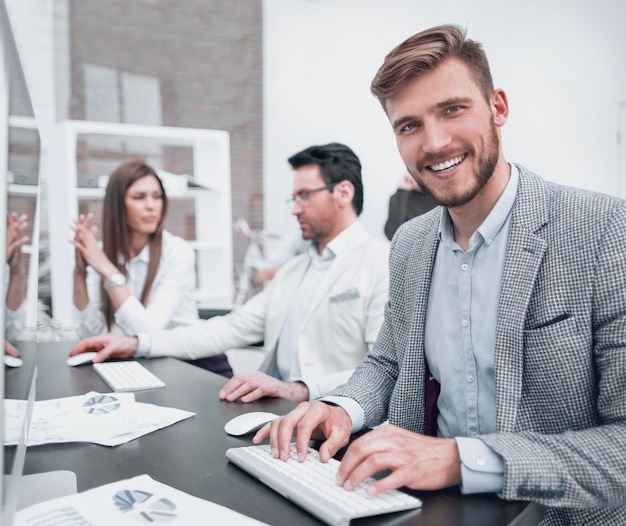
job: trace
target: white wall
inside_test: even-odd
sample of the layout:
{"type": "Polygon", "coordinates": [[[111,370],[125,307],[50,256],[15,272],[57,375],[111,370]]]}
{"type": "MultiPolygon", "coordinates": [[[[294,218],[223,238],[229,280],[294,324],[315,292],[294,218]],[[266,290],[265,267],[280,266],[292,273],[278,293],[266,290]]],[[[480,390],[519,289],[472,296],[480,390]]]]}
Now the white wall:
{"type": "Polygon", "coordinates": [[[369,94],[369,84],[387,52],[410,35],[435,24],[457,23],[467,27],[469,37],[483,43],[491,64],[495,84],[508,92],[511,114],[503,132],[505,156],[557,182],[615,194],[619,192],[617,132],[619,103],[626,101],[626,2],[614,0],[465,0],[264,0],[264,175],[266,227],[275,232],[283,232],[288,214],[282,203],[291,190],[292,174],[285,158],[308,145],[339,141],[351,146],[362,160],[365,191],[364,225],[381,238],[389,200],[403,169],[388,122],[377,101],[369,94]]]}

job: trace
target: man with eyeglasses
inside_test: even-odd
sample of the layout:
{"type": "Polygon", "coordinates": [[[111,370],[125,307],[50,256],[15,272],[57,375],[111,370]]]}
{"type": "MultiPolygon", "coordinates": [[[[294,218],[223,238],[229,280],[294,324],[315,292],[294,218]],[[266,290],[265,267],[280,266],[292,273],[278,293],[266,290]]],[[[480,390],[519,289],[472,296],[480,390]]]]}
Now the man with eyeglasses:
{"type": "Polygon", "coordinates": [[[295,401],[314,400],[345,382],[373,345],[382,323],[388,285],[388,246],[386,242],[372,238],[358,221],[363,205],[363,190],[360,161],[353,151],[342,143],[310,147],[290,157],[289,162],[295,172],[292,195],[287,201],[300,226],[303,238],[312,241],[307,253],[296,256],[283,265],[265,289],[230,314],[169,330],[133,337],[110,334],[84,339],[71,351],[71,355],[94,350],[100,352],[93,362],[116,358],[172,356],[185,359],[195,359],[218,354],[230,349],[263,341],[268,354],[259,371],[236,375],[226,383],[220,394],[222,400],[251,402],[265,396],[279,397],[295,401]]]}

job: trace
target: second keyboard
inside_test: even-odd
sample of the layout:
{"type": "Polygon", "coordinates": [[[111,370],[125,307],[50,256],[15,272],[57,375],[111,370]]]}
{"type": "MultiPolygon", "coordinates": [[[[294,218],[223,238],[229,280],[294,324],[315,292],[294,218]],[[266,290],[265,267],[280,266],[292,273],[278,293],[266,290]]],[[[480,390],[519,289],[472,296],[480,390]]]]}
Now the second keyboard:
{"type": "Polygon", "coordinates": [[[93,368],[100,377],[113,391],[120,392],[138,391],[165,387],[165,383],[150,371],[137,361],[120,361],[114,362],[93,363],[93,368]]]}

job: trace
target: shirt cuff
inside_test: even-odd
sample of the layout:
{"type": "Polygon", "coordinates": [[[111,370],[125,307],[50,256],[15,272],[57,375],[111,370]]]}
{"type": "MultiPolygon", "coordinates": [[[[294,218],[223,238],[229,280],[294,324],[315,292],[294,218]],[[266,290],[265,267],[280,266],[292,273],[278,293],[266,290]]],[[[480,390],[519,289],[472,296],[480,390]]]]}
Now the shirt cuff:
{"type": "Polygon", "coordinates": [[[299,378],[293,381],[299,382],[303,384],[307,387],[309,395],[308,401],[313,401],[317,399],[322,395],[317,384],[313,379],[307,379],[299,378]]]}
{"type": "Polygon", "coordinates": [[[130,295],[122,303],[117,309],[114,314],[114,321],[125,334],[132,334],[136,330],[146,330],[146,326],[143,322],[142,315],[145,308],[136,296],[130,295]]]}
{"type": "Polygon", "coordinates": [[[343,396],[325,396],[317,400],[319,401],[325,402],[342,407],[348,414],[352,422],[352,434],[363,429],[365,417],[363,409],[357,401],[351,398],[343,396]]]}
{"type": "Polygon", "coordinates": [[[25,302],[21,302],[23,303],[14,311],[7,307],[5,313],[5,338],[10,341],[16,341],[18,338],[23,328],[25,322],[26,312],[25,302]]]}
{"type": "Polygon", "coordinates": [[[461,470],[462,478],[461,491],[464,494],[481,493],[497,493],[502,490],[504,481],[504,464],[501,457],[478,438],[455,437],[461,461],[461,470]]]}
{"type": "Polygon", "coordinates": [[[5,318],[10,322],[21,321],[25,317],[26,311],[25,302],[22,302],[16,310],[11,310],[7,305],[5,312],[5,318]]]}
{"type": "Polygon", "coordinates": [[[139,359],[140,358],[145,358],[149,357],[151,345],[150,337],[146,334],[139,334],[135,335],[138,341],[137,349],[136,349],[134,357],[139,359]]]}

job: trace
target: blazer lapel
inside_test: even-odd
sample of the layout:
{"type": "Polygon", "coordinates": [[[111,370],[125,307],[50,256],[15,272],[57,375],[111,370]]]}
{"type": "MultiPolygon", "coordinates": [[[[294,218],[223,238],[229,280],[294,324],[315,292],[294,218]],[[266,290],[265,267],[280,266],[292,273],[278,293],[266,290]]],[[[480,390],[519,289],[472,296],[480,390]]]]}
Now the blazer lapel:
{"type": "Polygon", "coordinates": [[[358,224],[358,229],[351,237],[336,258],[331,264],[324,276],[310,304],[304,324],[305,327],[312,314],[320,305],[326,309],[329,296],[329,292],[334,283],[344,275],[347,266],[353,262],[355,257],[359,257],[357,251],[369,240],[369,234],[358,224]]]}
{"type": "Polygon", "coordinates": [[[426,234],[424,238],[415,243],[407,265],[405,285],[405,296],[408,308],[411,313],[411,342],[416,345],[419,352],[424,354],[424,342],[425,320],[432,271],[438,245],[438,232],[436,228],[426,234]]]}
{"type": "Polygon", "coordinates": [[[429,379],[430,375],[427,370],[424,347],[425,319],[432,271],[439,241],[437,227],[440,215],[436,214],[433,218],[433,227],[429,229],[424,237],[416,241],[409,257],[405,279],[404,295],[408,312],[408,318],[409,336],[406,349],[400,351],[399,356],[403,356],[399,372],[399,383],[411,386],[404,391],[410,394],[412,399],[408,406],[415,407],[417,412],[414,421],[405,423],[408,428],[429,435],[436,435],[436,421],[437,413],[436,406],[439,389],[437,382],[429,379]]]}
{"type": "Polygon", "coordinates": [[[498,311],[498,320],[496,330],[495,368],[496,386],[496,405],[497,409],[496,422],[498,432],[511,432],[515,430],[518,406],[521,398],[523,367],[523,335],[526,313],[541,263],[547,248],[547,242],[535,233],[547,222],[546,192],[543,181],[520,168],[520,178],[517,197],[512,213],[512,219],[504,265],[498,311]]]}
{"type": "Polygon", "coordinates": [[[309,261],[309,255],[303,254],[295,257],[300,258],[297,264],[286,273],[280,283],[280,287],[276,288],[271,299],[271,305],[268,311],[271,315],[272,319],[276,321],[271,325],[277,329],[272,331],[272,335],[268,333],[266,323],[266,338],[269,340],[264,342],[266,349],[274,350],[280,335],[280,329],[284,326],[285,320],[293,298],[299,286],[308,267],[309,261]]]}

